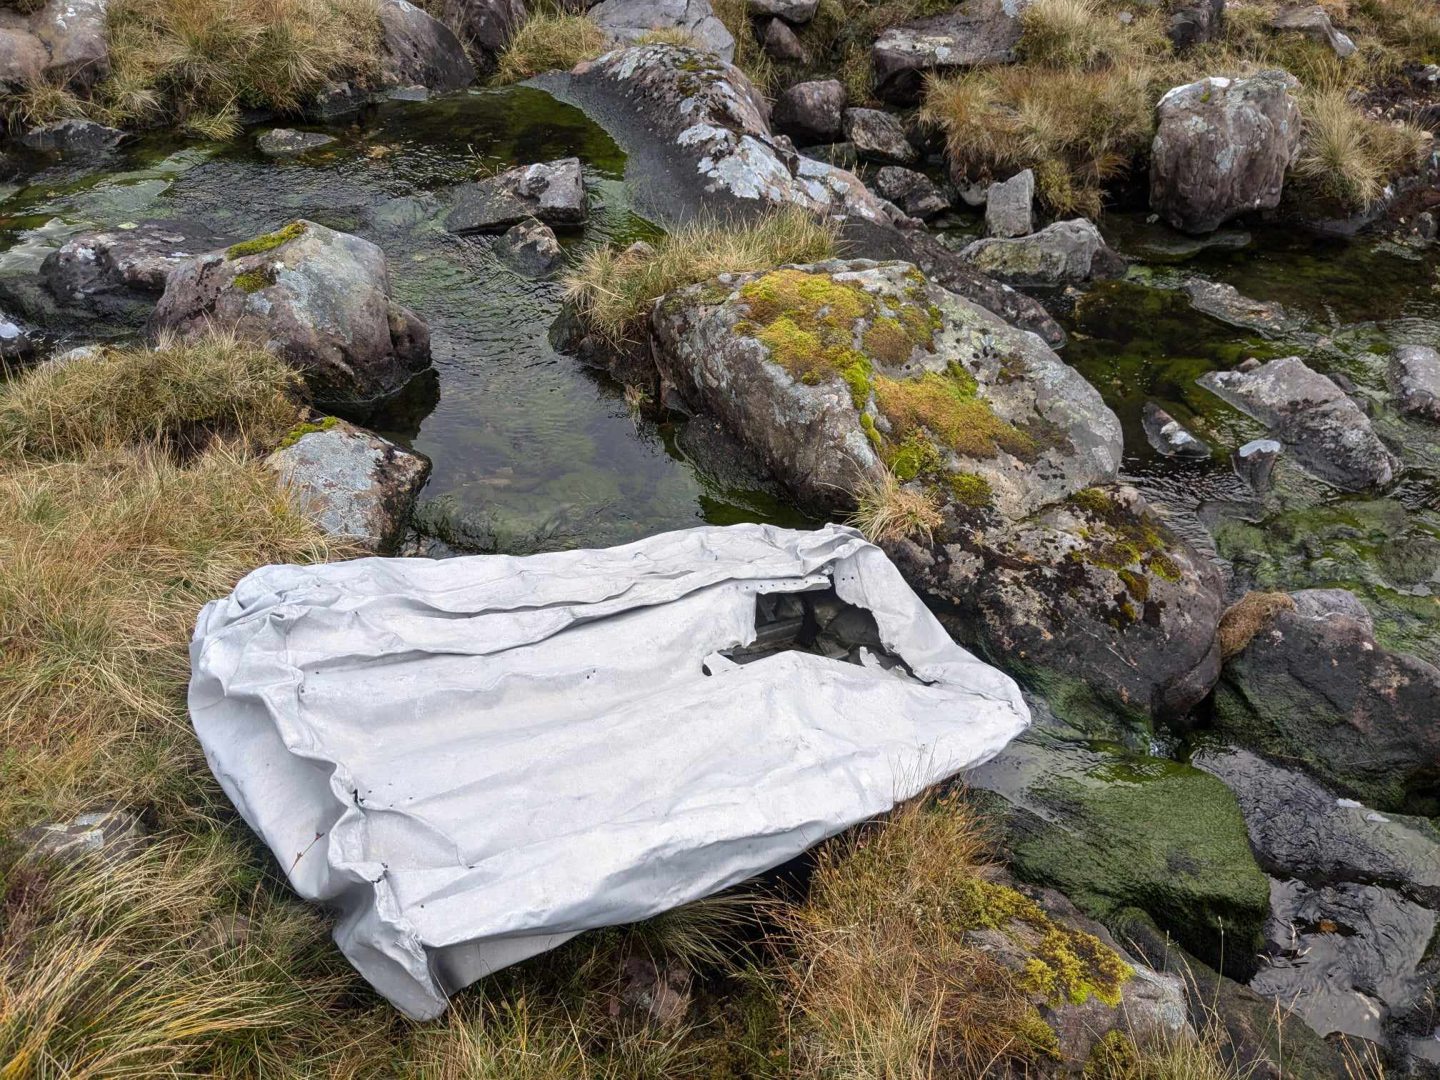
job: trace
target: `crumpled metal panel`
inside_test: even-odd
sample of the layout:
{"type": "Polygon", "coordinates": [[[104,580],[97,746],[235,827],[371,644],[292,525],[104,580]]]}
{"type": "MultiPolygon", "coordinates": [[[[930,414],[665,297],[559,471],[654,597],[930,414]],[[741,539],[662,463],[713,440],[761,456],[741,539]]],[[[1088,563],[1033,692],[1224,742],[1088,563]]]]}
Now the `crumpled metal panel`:
{"type": "Polygon", "coordinates": [[[411,1018],[434,1018],[457,988],[588,929],[637,921],[741,882],[946,777],[990,758],[1026,726],[1030,716],[1013,681],[954,644],[880,550],[846,527],[800,533],[761,525],[682,530],[613,549],[441,560],[372,558],[328,565],[263,567],[201,612],[192,644],[191,717],[213,771],[245,820],[267,842],[299,895],[337,909],[336,943],[375,988],[411,1018]],[[886,650],[904,664],[850,663],[803,651],[783,651],[739,665],[719,654],[755,640],[757,596],[834,588],[840,600],[871,612],[886,650]]]}

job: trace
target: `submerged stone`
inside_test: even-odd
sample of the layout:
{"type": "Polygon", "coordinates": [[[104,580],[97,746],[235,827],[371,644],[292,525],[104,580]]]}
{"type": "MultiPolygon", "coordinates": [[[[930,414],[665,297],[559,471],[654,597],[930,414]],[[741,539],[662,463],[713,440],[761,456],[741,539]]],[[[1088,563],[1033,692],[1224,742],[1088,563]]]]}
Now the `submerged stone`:
{"type": "Polygon", "coordinates": [[[276,128],[265,132],[256,139],[256,146],[261,152],[273,157],[287,157],[305,153],[336,142],[332,136],[317,132],[306,132],[283,128],[276,128]]]}
{"type": "Polygon", "coordinates": [[[1428,346],[1405,345],[1397,348],[1387,374],[1389,383],[1402,412],[1436,423],[1440,423],[1440,351],[1428,346]]]}
{"type": "Polygon", "coordinates": [[[1153,402],[1146,402],[1142,412],[1142,425],[1151,447],[1164,456],[1203,459],[1208,458],[1211,453],[1210,447],[1167,412],[1153,402]]]}
{"type": "Polygon", "coordinates": [[[1256,331],[1268,336],[1288,333],[1300,328],[1304,322],[1303,318],[1291,314],[1279,303],[1258,301],[1242,295],[1231,285],[1196,278],[1185,283],[1183,288],[1195,309],[1232,326],[1256,331]]]}
{"type": "Polygon", "coordinates": [[[500,259],[522,274],[533,277],[542,277],[554,271],[563,262],[563,253],[555,233],[547,226],[537,221],[529,220],[512,227],[497,240],[495,250],[500,259]]]}

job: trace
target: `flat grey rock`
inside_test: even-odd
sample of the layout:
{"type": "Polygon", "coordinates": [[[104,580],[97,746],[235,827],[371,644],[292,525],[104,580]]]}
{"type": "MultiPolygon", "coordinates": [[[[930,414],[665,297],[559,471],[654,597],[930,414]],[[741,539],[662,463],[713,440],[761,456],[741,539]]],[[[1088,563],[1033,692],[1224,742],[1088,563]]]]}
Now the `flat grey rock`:
{"type": "Polygon", "coordinates": [[[988,238],[975,241],[959,253],[966,264],[1007,284],[1018,286],[1055,286],[1116,277],[1124,272],[1125,260],[1111,249],[1093,224],[1084,218],[1054,223],[1031,235],[1007,239],[988,238]]]}
{"type": "Polygon", "coordinates": [[[728,63],[734,59],[735,42],[728,29],[714,13],[708,0],[605,0],[589,10],[588,16],[617,43],[633,43],[655,30],[675,29],[684,31],[703,49],[728,63]]]}
{"type": "Polygon", "coordinates": [[[873,185],[876,192],[896,205],[909,216],[926,219],[950,209],[951,203],[940,188],[928,177],[922,173],[899,166],[884,166],[876,172],[873,185]]]}
{"type": "Polygon", "coordinates": [[[1428,346],[1405,345],[1397,348],[1388,371],[1389,382],[1401,412],[1440,424],[1440,351],[1428,346]]]}
{"type": "Polygon", "coordinates": [[[887,164],[908,165],[918,161],[919,153],[909,141],[902,125],[894,115],[880,110],[864,108],[846,108],[842,118],[843,130],[847,141],[853,145],[861,159],[887,164]]]}
{"type": "Polygon", "coordinates": [[[453,193],[453,206],[446,218],[446,228],[453,233],[502,232],[530,218],[549,224],[580,224],[587,217],[587,206],[579,158],[566,158],[551,162],[513,168],[492,177],[459,187],[453,193]]]}
{"type": "Polygon", "coordinates": [[[991,237],[1012,238],[1028,235],[1034,231],[1033,206],[1035,183],[1033,170],[1025,169],[1005,181],[993,183],[987,192],[985,218],[986,232],[991,237]]]}
{"type": "Polygon", "coordinates": [[[331,144],[337,141],[331,136],[316,132],[306,132],[283,128],[276,128],[265,132],[256,139],[256,146],[264,154],[274,157],[285,157],[299,155],[331,144]]]}

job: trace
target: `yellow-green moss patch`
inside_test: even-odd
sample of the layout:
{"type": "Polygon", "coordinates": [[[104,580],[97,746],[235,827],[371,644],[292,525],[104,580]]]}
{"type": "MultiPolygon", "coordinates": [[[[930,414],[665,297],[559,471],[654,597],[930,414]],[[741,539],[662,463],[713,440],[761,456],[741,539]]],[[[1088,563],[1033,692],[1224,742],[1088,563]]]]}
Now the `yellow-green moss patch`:
{"type": "Polygon", "coordinates": [[[251,255],[260,254],[273,250],[303,235],[307,229],[305,222],[295,221],[276,231],[234,244],[228,248],[226,253],[228,258],[235,259],[251,255]]]}
{"type": "Polygon", "coordinates": [[[1128,511],[1103,489],[1090,487],[1070,496],[1070,504],[1094,518],[1100,527],[1082,529],[1080,535],[1090,543],[1086,551],[1072,553],[1071,557],[1117,573],[1135,598],[1142,601],[1148,596],[1148,582],[1142,590],[1135,587],[1136,576],[1131,568],[1137,567],[1167,581],[1177,581],[1181,576],[1180,568],[1168,553],[1169,544],[1161,531],[1154,523],[1128,511]]]}
{"type": "Polygon", "coordinates": [[[993,503],[993,489],[985,478],[973,472],[963,472],[952,475],[949,479],[950,493],[957,502],[974,509],[988,508],[993,503]]]}
{"type": "Polygon", "coordinates": [[[244,272],[236,275],[233,282],[237,287],[248,294],[252,294],[266,288],[275,283],[276,275],[273,267],[265,267],[244,272]]]}
{"type": "Polygon", "coordinates": [[[1038,449],[1031,437],[996,415],[988,403],[978,396],[974,378],[955,364],[945,374],[927,373],[916,379],[895,380],[881,375],[873,381],[877,408],[890,421],[895,435],[903,439],[923,428],[942,445],[963,457],[988,458],[1003,450],[1023,459],[1032,458],[1038,449]]]}
{"type": "Polygon", "coordinates": [[[302,438],[309,434],[332,430],[339,424],[339,420],[332,416],[326,416],[317,421],[309,421],[298,424],[289,431],[278,443],[276,449],[285,449],[294,445],[302,438]]]}

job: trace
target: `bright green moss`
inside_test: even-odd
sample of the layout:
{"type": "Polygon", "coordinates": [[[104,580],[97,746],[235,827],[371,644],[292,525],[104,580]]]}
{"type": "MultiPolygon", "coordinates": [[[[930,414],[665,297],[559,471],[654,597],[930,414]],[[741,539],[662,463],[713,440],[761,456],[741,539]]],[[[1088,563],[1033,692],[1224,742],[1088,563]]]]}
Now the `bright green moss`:
{"type": "Polygon", "coordinates": [[[1083,1070],[1083,1080],[1126,1080],[1139,1074],[1140,1055],[1133,1041],[1120,1030],[1112,1030],[1095,1043],[1091,1050],[1083,1070]]]}
{"type": "Polygon", "coordinates": [[[1168,544],[1160,529],[1152,522],[1130,512],[1102,488],[1088,488],[1070,496],[1069,503],[1094,519],[1098,527],[1081,529],[1081,534],[1090,544],[1085,551],[1070,556],[1118,574],[1134,599],[1143,603],[1148,598],[1150,585],[1143,575],[1150,574],[1167,581],[1178,581],[1182,571],[1167,552],[1168,544]]]}
{"type": "Polygon", "coordinates": [[[276,449],[285,449],[294,445],[303,437],[310,434],[334,429],[340,422],[336,417],[326,416],[317,421],[300,423],[290,430],[278,443],[276,449]]]}
{"type": "Polygon", "coordinates": [[[896,380],[878,375],[873,383],[877,407],[891,423],[895,435],[903,439],[923,428],[943,446],[964,457],[991,458],[1003,450],[1023,459],[1032,459],[1038,449],[1032,438],[996,415],[988,403],[978,396],[974,377],[953,364],[946,374],[927,373],[916,379],[896,380]]]}
{"type": "Polygon", "coordinates": [[[993,490],[989,482],[976,473],[963,472],[950,476],[949,481],[950,493],[957,502],[974,509],[986,509],[993,503],[993,490]]]}
{"type": "Polygon", "coordinates": [[[249,295],[262,290],[274,284],[275,278],[273,270],[267,267],[248,271],[236,275],[233,282],[238,287],[249,295]]]}
{"type": "Polygon", "coordinates": [[[228,258],[235,259],[251,255],[260,254],[273,250],[303,235],[307,228],[305,222],[295,221],[274,232],[266,234],[235,244],[228,248],[226,253],[228,258]]]}
{"type": "Polygon", "coordinates": [[[892,473],[903,482],[909,482],[923,473],[937,471],[942,468],[943,463],[937,448],[923,434],[915,432],[902,443],[885,448],[882,456],[892,473]]]}

